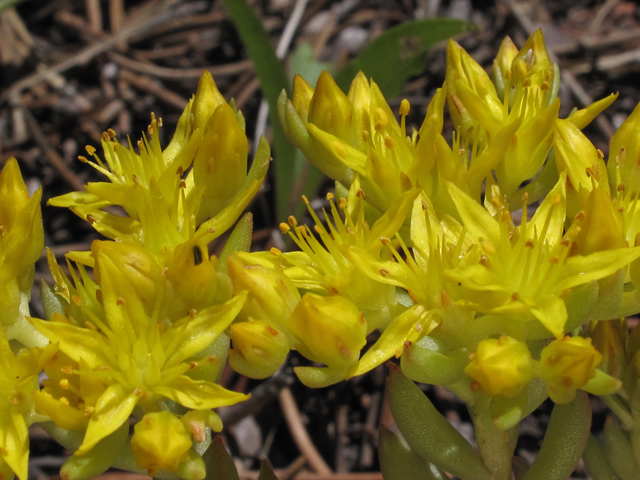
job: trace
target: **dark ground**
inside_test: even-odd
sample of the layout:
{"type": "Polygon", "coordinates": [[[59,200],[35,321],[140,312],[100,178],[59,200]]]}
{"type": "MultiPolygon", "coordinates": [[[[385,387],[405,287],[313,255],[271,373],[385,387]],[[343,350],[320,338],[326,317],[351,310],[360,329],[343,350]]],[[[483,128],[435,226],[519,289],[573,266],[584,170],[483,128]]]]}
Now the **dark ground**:
{"type": "MultiPolygon", "coordinates": [[[[234,98],[246,117],[248,135],[251,142],[261,98],[258,81],[237,34],[220,1],[113,0],[27,0],[0,16],[0,166],[11,156],[17,157],[30,188],[43,187],[45,200],[99,179],[96,172],[75,160],[87,144],[98,146],[103,131],[113,127],[121,138],[129,133],[135,141],[148,125],[150,111],[163,118],[165,145],[188,98],[194,93],[202,69],[209,68],[226,99],[234,98]]],[[[380,32],[404,21],[434,16],[452,16],[474,22],[480,30],[458,40],[487,69],[505,34],[520,46],[534,29],[541,26],[563,72],[561,116],[615,91],[621,92],[617,102],[585,132],[606,155],[609,137],[640,100],[640,9],[636,3],[617,0],[598,2],[580,0],[475,2],[468,0],[309,0],[293,43],[310,42],[318,59],[340,65],[380,32]]],[[[375,450],[378,422],[393,423],[384,400],[384,373],[380,368],[367,375],[323,390],[310,391],[291,378],[288,370],[270,381],[265,407],[253,416],[240,417],[248,412],[224,411],[227,444],[247,474],[241,478],[254,478],[260,456],[268,457],[283,478],[380,478],[379,473],[341,474],[380,471],[375,450]],[[306,432],[334,474],[304,463],[314,446],[294,432],[306,432]],[[295,475],[301,468],[321,473],[295,475]],[[290,391],[300,411],[292,409],[290,391]]],[[[46,242],[60,258],[68,249],[87,249],[96,235],[89,225],[65,210],[43,207],[46,242]]],[[[420,126],[431,95],[444,79],[444,48],[433,49],[426,60],[424,73],[407,83],[403,96],[411,100],[413,125],[420,126]]],[[[66,453],[37,428],[33,428],[31,476],[40,479],[56,475],[66,453]]],[[[273,193],[268,182],[252,207],[256,222],[254,241],[257,248],[271,248],[271,231],[279,222],[269,204],[273,193]]],[[[254,0],[253,5],[276,44],[297,0],[254,0]]],[[[530,461],[538,450],[551,407],[547,404],[523,422],[517,454],[530,461]]],[[[442,388],[429,388],[428,396],[465,435],[473,436],[464,406],[442,388]]],[[[228,371],[223,378],[224,386],[249,392],[259,384],[228,371]]],[[[603,409],[594,400],[594,429],[601,430],[604,419],[603,409]]],[[[39,263],[37,278],[48,277],[45,261],[39,263]]],[[[574,478],[588,478],[579,467],[574,478]]],[[[288,365],[295,366],[298,359],[292,355],[288,365]]],[[[33,314],[39,315],[36,298],[33,314]]],[[[389,100],[396,107],[401,99],[389,100]]]]}

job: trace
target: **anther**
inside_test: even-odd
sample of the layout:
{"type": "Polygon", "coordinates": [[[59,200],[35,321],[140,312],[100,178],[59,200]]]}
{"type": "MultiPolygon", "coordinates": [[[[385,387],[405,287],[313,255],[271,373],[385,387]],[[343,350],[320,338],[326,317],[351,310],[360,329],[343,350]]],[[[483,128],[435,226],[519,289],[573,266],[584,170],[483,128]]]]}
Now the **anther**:
{"type": "Polygon", "coordinates": [[[392,149],[394,146],[394,142],[392,138],[388,136],[384,138],[385,145],[387,148],[388,149],[392,149]]]}
{"type": "Polygon", "coordinates": [[[382,129],[387,126],[388,122],[387,116],[383,109],[379,107],[375,110],[374,116],[375,122],[374,127],[376,131],[380,131],[382,129]]]}
{"type": "Polygon", "coordinates": [[[107,132],[102,132],[101,139],[102,137],[102,141],[107,142],[111,140],[111,138],[107,132]]]}
{"type": "Polygon", "coordinates": [[[124,299],[122,297],[118,297],[116,300],[116,304],[120,306],[124,305],[126,303],[124,299]]]}
{"type": "Polygon", "coordinates": [[[596,149],[598,155],[600,159],[604,159],[605,157],[605,156],[602,150],[600,149],[596,149]]]}
{"type": "Polygon", "coordinates": [[[305,196],[307,195],[302,195],[302,197],[301,197],[303,201],[307,206],[311,204],[310,203],[307,197],[305,196]]]}
{"type": "Polygon", "coordinates": [[[387,269],[383,268],[382,267],[379,271],[382,276],[385,277],[391,272],[387,269]]]}
{"type": "Polygon", "coordinates": [[[326,195],[326,200],[329,201],[333,200],[334,198],[334,194],[330,192],[329,191],[326,195]]]}
{"type": "Polygon", "coordinates": [[[189,318],[194,319],[197,313],[197,311],[195,309],[190,309],[188,313],[189,318]]]}
{"type": "Polygon", "coordinates": [[[365,198],[365,194],[364,190],[360,189],[358,189],[357,193],[356,191],[356,196],[361,199],[363,199],[365,198]]]}
{"type": "Polygon", "coordinates": [[[344,198],[340,198],[339,203],[339,208],[344,209],[347,207],[347,200],[344,198]]]}
{"type": "Polygon", "coordinates": [[[390,244],[391,242],[391,241],[388,237],[384,237],[384,236],[380,238],[381,243],[386,246],[390,244]]]}
{"type": "Polygon", "coordinates": [[[69,380],[67,379],[61,379],[59,383],[60,388],[64,390],[68,390],[69,388],[69,380]]]}
{"type": "Polygon", "coordinates": [[[96,221],[95,217],[93,215],[89,214],[86,217],[87,222],[91,225],[93,225],[96,221]]]}
{"type": "Polygon", "coordinates": [[[534,248],[534,244],[533,240],[529,239],[525,242],[525,246],[529,248],[534,248]]]}
{"type": "Polygon", "coordinates": [[[277,249],[276,247],[272,247],[269,252],[275,256],[280,256],[282,254],[281,250],[277,249]]]}
{"type": "Polygon", "coordinates": [[[620,182],[617,186],[617,190],[618,192],[622,192],[625,191],[625,186],[623,182],[620,182]]]}
{"type": "Polygon", "coordinates": [[[399,114],[402,116],[406,116],[409,114],[410,108],[410,103],[406,98],[401,101],[401,102],[399,110],[399,114]]]}
{"type": "Polygon", "coordinates": [[[112,139],[116,137],[116,131],[113,129],[109,128],[107,131],[108,134],[112,139]]]}
{"type": "Polygon", "coordinates": [[[574,220],[579,221],[580,221],[584,220],[585,216],[585,212],[584,211],[580,211],[579,213],[574,216],[574,220]]]}
{"type": "Polygon", "coordinates": [[[82,162],[83,163],[88,163],[88,159],[85,157],[80,155],[79,157],[78,155],[78,160],[82,162]]]}
{"type": "Polygon", "coordinates": [[[290,229],[289,225],[287,225],[287,224],[283,222],[279,224],[279,227],[282,233],[285,234],[289,233],[290,229]]]}
{"type": "Polygon", "coordinates": [[[90,145],[87,145],[85,148],[86,152],[91,156],[93,156],[96,151],[96,148],[90,145]]]}
{"type": "Polygon", "coordinates": [[[298,225],[298,223],[295,217],[291,215],[288,218],[288,222],[291,227],[294,227],[298,225]]]}

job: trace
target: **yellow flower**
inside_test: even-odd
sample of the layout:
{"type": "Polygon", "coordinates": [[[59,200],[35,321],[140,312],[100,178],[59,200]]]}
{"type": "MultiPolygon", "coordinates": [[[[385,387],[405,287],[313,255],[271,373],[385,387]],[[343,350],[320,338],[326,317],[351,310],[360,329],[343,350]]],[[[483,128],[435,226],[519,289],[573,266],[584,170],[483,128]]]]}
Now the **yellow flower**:
{"type": "Polygon", "coordinates": [[[455,284],[444,277],[441,273],[454,267],[463,255],[464,244],[456,240],[451,244],[445,230],[455,226],[451,223],[441,224],[429,199],[423,194],[415,200],[411,216],[411,240],[414,248],[410,251],[398,233],[400,254],[393,243],[385,241],[392,259],[381,259],[353,248],[349,250],[349,255],[360,270],[374,282],[401,288],[408,292],[408,297],[402,301],[405,306],[385,328],[379,339],[362,357],[355,368],[349,373],[349,377],[365,373],[393,356],[400,357],[407,346],[417,342],[428,333],[459,343],[466,324],[473,318],[473,312],[460,306],[455,284]]]}
{"type": "Polygon", "coordinates": [[[0,326],[0,433],[0,474],[9,474],[10,478],[14,474],[21,480],[27,480],[29,449],[28,426],[37,421],[43,420],[35,415],[32,394],[38,391],[38,374],[41,370],[43,365],[55,350],[52,346],[46,347],[42,351],[36,348],[29,350],[24,350],[16,356],[13,352],[3,330],[0,326]]]}
{"type": "MultiPolygon", "coordinates": [[[[501,328],[508,328],[517,337],[524,323],[535,318],[557,338],[562,338],[568,314],[563,298],[569,289],[610,276],[640,256],[640,248],[623,248],[594,252],[587,255],[571,255],[571,246],[580,230],[577,226],[564,233],[566,201],[565,174],[561,174],[560,179],[538,208],[531,221],[523,214],[521,225],[512,231],[511,215],[505,210],[492,217],[485,208],[478,204],[452,184],[447,185],[462,219],[462,223],[475,245],[467,254],[470,259],[475,255],[476,262],[462,264],[457,268],[444,273],[449,279],[458,283],[467,291],[465,297],[470,307],[482,313],[505,316],[501,328]]],[[[526,200],[522,211],[527,212],[526,200]]]]}
{"type": "Polygon", "coordinates": [[[8,339],[17,339],[21,344],[29,347],[46,345],[46,339],[36,332],[28,323],[24,317],[28,314],[35,269],[35,263],[43,250],[44,236],[40,205],[42,192],[40,188],[31,197],[22,177],[16,158],[10,158],[0,172],[0,328],[4,328],[8,339]]]}
{"type": "Polygon", "coordinates": [[[247,396],[228,391],[211,381],[193,380],[186,373],[198,367],[198,363],[189,360],[210,345],[231,323],[241,308],[247,294],[241,294],[224,304],[203,309],[172,323],[167,319],[163,303],[164,296],[159,294],[150,315],[136,292],[131,280],[109,256],[108,251],[97,249],[95,261],[99,273],[101,302],[105,313],[100,317],[85,308],[83,313],[91,320],[82,325],[75,325],[60,314],[54,314],[51,321],[32,319],[34,326],[52,341],[59,344],[59,349],[79,366],[78,370],[71,369],[74,375],[80,375],[80,383],[86,375],[100,381],[88,385],[82,396],[96,398],[83,442],[75,454],[81,455],[87,452],[126,421],[136,405],[141,406],[143,413],[161,410],[160,402],[168,399],[191,409],[206,409],[237,403],[247,396]]]}
{"type": "Polygon", "coordinates": [[[526,345],[509,336],[502,336],[497,339],[488,339],[480,342],[476,352],[472,356],[471,361],[465,369],[465,373],[475,380],[486,394],[492,397],[498,396],[511,397],[518,395],[531,380],[532,376],[531,355],[526,345]]]}
{"type": "Polygon", "coordinates": [[[135,153],[130,141],[128,147],[120,144],[113,130],[104,133],[102,141],[106,164],[95,154],[96,148],[87,145],[87,152],[93,161],[81,156],[82,161],[88,163],[106,176],[110,182],[88,183],[86,192],[74,192],[49,200],[50,205],[68,207],[106,237],[143,245],[152,252],[158,253],[165,247],[172,248],[196,236],[206,244],[229,229],[257,192],[266,174],[269,161],[269,147],[265,140],[261,141],[251,168],[247,175],[247,141],[244,131],[244,118],[224,101],[209,73],[205,72],[201,78],[196,97],[190,101],[181,117],[172,140],[164,151],[160,147],[159,132],[163,122],[152,115],[148,131],[150,138],[145,137],[137,143],[139,153],[135,153]],[[121,206],[129,216],[123,217],[102,210],[111,205],[121,206]]]}

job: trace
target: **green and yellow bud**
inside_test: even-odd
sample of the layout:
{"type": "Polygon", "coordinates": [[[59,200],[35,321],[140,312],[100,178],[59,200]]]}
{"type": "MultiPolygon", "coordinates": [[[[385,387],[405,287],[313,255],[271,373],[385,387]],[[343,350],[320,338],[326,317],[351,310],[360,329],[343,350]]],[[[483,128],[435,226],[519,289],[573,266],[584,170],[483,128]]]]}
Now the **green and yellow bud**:
{"type": "Polygon", "coordinates": [[[345,369],[354,365],[358,360],[360,351],[366,343],[366,321],[363,315],[353,303],[345,298],[340,296],[323,297],[312,293],[306,293],[296,307],[288,320],[289,329],[295,338],[294,347],[308,359],[322,363],[333,369],[345,369]]]}
{"type": "Polygon", "coordinates": [[[508,336],[502,336],[497,339],[489,339],[481,341],[476,352],[471,357],[471,361],[464,370],[467,375],[474,379],[474,384],[481,389],[489,396],[513,397],[519,394],[531,380],[532,376],[531,356],[527,345],[508,336]]]}
{"type": "Polygon", "coordinates": [[[216,111],[219,106],[227,103],[223,96],[218,89],[210,72],[205,69],[199,81],[198,86],[193,102],[192,111],[195,118],[195,128],[204,129],[212,115],[216,111]]]}
{"type": "Polygon", "coordinates": [[[150,476],[155,476],[160,469],[169,472],[176,472],[180,463],[192,446],[192,440],[183,423],[177,416],[167,411],[147,413],[134,427],[134,433],[131,440],[131,448],[135,458],[136,464],[139,468],[148,470],[150,476]]]}
{"type": "Polygon", "coordinates": [[[191,410],[184,415],[181,419],[186,429],[192,436],[196,442],[200,443],[206,441],[206,428],[210,428],[212,431],[219,432],[222,430],[223,426],[222,421],[217,413],[212,410],[191,410]]]}
{"type": "Polygon", "coordinates": [[[261,379],[266,378],[275,373],[285,361],[290,348],[290,343],[286,335],[267,321],[250,320],[245,322],[235,323],[230,328],[233,348],[229,350],[229,363],[235,371],[250,378],[261,379]]]}
{"type": "Polygon", "coordinates": [[[333,78],[327,71],[323,71],[318,79],[314,93],[309,105],[308,122],[322,130],[344,140],[349,140],[347,135],[352,131],[351,119],[353,108],[350,101],[338,86],[333,78]]]}
{"type": "Polygon", "coordinates": [[[300,299],[300,294],[291,280],[279,269],[265,267],[260,265],[246,265],[239,254],[228,256],[227,265],[233,288],[234,295],[247,289],[249,295],[239,316],[239,320],[243,321],[252,318],[256,320],[270,323],[280,330],[287,332],[286,321],[300,299]]]}
{"type": "Polygon", "coordinates": [[[193,309],[198,311],[214,304],[217,290],[217,275],[218,259],[214,256],[209,256],[207,246],[200,239],[193,239],[176,247],[165,263],[163,274],[170,285],[169,292],[169,308],[176,313],[176,319],[184,316],[193,309]]]}
{"type": "Polygon", "coordinates": [[[574,216],[574,225],[580,226],[580,232],[575,236],[575,240],[580,255],[588,255],[595,252],[618,249],[626,246],[624,223],[623,217],[609,195],[601,185],[596,184],[590,192],[586,191],[587,196],[583,209],[574,216]]]}
{"type": "Polygon", "coordinates": [[[577,192],[580,188],[588,191],[592,190],[594,180],[602,186],[607,194],[610,192],[606,167],[602,155],[591,142],[570,120],[558,119],[556,123],[554,143],[558,171],[563,171],[567,172],[569,183],[577,192]]]}
{"type": "Polygon", "coordinates": [[[239,122],[234,111],[228,104],[224,103],[217,107],[204,127],[203,136],[193,163],[193,177],[196,189],[203,197],[197,216],[197,224],[219,213],[233,196],[241,190],[247,176],[248,141],[243,127],[239,122]]]}
{"type": "Polygon", "coordinates": [[[594,347],[590,338],[574,337],[566,336],[559,340],[555,340],[543,349],[540,360],[539,369],[540,376],[545,380],[549,396],[555,403],[568,403],[575,397],[577,389],[584,387],[596,374],[595,367],[602,361],[602,356],[594,347]]]}
{"type": "MultiPolygon", "coordinates": [[[[159,290],[158,282],[161,277],[161,269],[155,256],[144,247],[130,243],[95,240],[90,247],[94,258],[107,257],[116,267],[121,275],[126,278],[132,287],[137,297],[145,306],[149,312],[153,309],[159,290]]],[[[95,262],[94,271],[97,284],[101,283],[102,267],[100,262],[95,262]]]]}
{"type": "Polygon", "coordinates": [[[33,335],[35,333],[26,322],[20,310],[22,304],[24,313],[31,296],[36,261],[42,253],[44,238],[40,202],[42,193],[40,188],[30,197],[28,189],[23,179],[16,158],[10,158],[0,172],[0,325],[7,327],[20,324],[16,331],[7,334],[12,338],[19,336],[23,344],[31,346],[37,343],[33,335]]]}
{"type": "Polygon", "coordinates": [[[497,55],[493,62],[492,73],[492,79],[496,89],[498,97],[504,100],[506,88],[510,88],[512,75],[511,71],[513,60],[518,53],[518,49],[513,42],[510,37],[506,36],[502,42],[497,55]]]}
{"type": "Polygon", "coordinates": [[[490,78],[482,67],[458,44],[450,40],[447,49],[447,65],[445,83],[450,113],[455,127],[463,137],[470,135],[481,127],[492,134],[496,132],[503,120],[504,109],[490,78]]]}

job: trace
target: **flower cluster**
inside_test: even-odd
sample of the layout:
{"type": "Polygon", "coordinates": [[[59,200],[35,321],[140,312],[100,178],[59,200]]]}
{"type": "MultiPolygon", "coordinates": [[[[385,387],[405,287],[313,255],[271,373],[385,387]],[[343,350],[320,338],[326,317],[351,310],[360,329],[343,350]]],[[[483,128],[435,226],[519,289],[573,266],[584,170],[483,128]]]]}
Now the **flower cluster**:
{"type": "MultiPolygon", "coordinates": [[[[531,381],[543,381],[548,395],[557,403],[571,402],[579,388],[597,394],[613,393],[620,387],[620,381],[597,368],[603,356],[578,329],[587,321],[613,319],[640,311],[635,265],[640,254],[636,241],[638,188],[635,181],[638,153],[631,132],[637,128],[637,113],[631,116],[612,140],[611,159],[606,167],[602,153],[580,131],[617,97],[610,96],[564,119],[559,117],[559,73],[546,52],[542,35],[538,30],[519,51],[508,38],[502,43],[490,77],[456,42],[448,42],[446,80],[431,101],[420,129],[406,132],[409,101],[401,101],[398,120],[373,80],[357,75],[346,96],[325,71],[314,89],[300,77],[295,78],[292,97],[280,96],[279,114],[288,138],[324,173],[336,180],[336,195],[329,194],[323,220],[308,208],[316,225],[311,229],[292,218],[280,228],[294,240],[300,252],[236,253],[230,273],[236,290],[248,289],[261,311],[242,311],[257,321],[267,321],[309,360],[325,365],[296,368],[299,377],[306,385],[323,386],[363,373],[394,356],[402,358],[403,371],[415,380],[447,386],[468,400],[479,393],[498,399],[502,408],[524,409],[531,381]],[[453,120],[453,141],[449,145],[443,134],[445,103],[453,120]],[[372,347],[360,355],[368,334],[377,329],[381,335],[372,347]],[[261,296],[266,278],[275,295],[261,296]]],[[[248,375],[265,364],[245,357],[241,370],[248,375]]],[[[275,369],[275,356],[266,357],[275,369]]]]}
{"type": "MultiPolygon", "coordinates": [[[[223,424],[213,409],[247,399],[218,385],[224,364],[251,378],[267,378],[283,365],[290,350],[297,350],[310,364],[294,368],[303,384],[320,388],[367,372],[391,358],[400,358],[402,370],[412,380],[448,387],[471,407],[479,435],[504,434],[548,397],[561,406],[587,397],[580,390],[603,396],[628,429],[636,428],[640,329],[630,335],[623,317],[640,312],[640,191],[640,106],[612,137],[608,163],[581,130],[617,98],[615,94],[559,119],[559,70],[550,60],[539,31],[519,50],[507,37],[494,62],[491,77],[455,42],[448,43],[446,80],[431,100],[421,127],[407,133],[408,100],[400,102],[399,121],[374,82],[359,73],[345,95],[326,71],[314,87],[296,76],[291,100],[283,92],[278,111],[286,136],[323,172],[336,181],[335,193],[328,193],[319,214],[303,196],[314,225],[310,228],[291,216],[279,226],[299,250],[250,252],[251,215],[238,220],[265,178],[271,154],[263,138],[248,172],[248,146],[242,114],[224,100],[209,73],[204,73],[169,145],[163,151],[159,136],[162,120],[152,115],[147,134],[136,145],[119,143],[112,129],[102,135],[103,160],[90,145],[80,158],[109,179],[51,200],[50,205],[69,208],[108,239],[94,241],[89,252],[69,252],[63,266],[49,249],[46,256],[55,284],[41,283],[45,319],[30,318],[28,307],[36,262],[44,246],[39,191],[30,196],[14,159],[8,161],[0,176],[0,477],[27,479],[28,426],[38,421],[55,439],[75,452],[62,467],[63,479],[78,480],[98,475],[111,466],[199,480],[207,475],[202,454],[223,424]],[[234,226],[220,256],[210,255],[209,244],[234,226]],[[452,142],[445,140],[445,105],[453,123],[452,142]],[[368,337],[376,331],[376,342],[364,352],[368,337]]],[[[510,473],[510,466],[500,465],[480,446],[485,469],[510,473]]]]}
{"type": "Polygon", "coordinates": [[[152,116],[148,132],[136,146],[120,144],[112,130],[103,135],[104,162],[90,145],[85,148],[92,159],[79,157],[106,176],[109,182],[89,183],[84,192],[75,192],[52,199],[50,205],[68,207],[110,240],[94,241],[89,252],[69,252],[64,269],[49,249],[46,254],[55,285],[41,285],[47,320],[27,317],[35,261],[41,254],[43,239],[38,193],[30,198],[14,159],[4,167],[0,179],[3,306],[0,371],[3,393],[2,473],[26,480],[28,450],[26,426],[38,420],[57,440],[74,439],[73,453],[61,470],[66,479],[89,478],[117,464],[134,465],[152,475],[171,471],[186,479],[204,479],[205,467],[201,454],[211,441],[211,430],[218,431],[223,427],[213,408],[238,403],[248,396],[227,390],[217,384],[228,356],[229,338],[225,333],[246,302],[247,292],[233,292],[225,261],[230,251],[248,247],[252,219],[248,215],[238,223],[220,258],[209,254],[209,244],[232,227],[263,182],[270,161],[268,144],[262,139],[251,169],[247,172],[248,145],[242,115],[224,100],[209,73],[203,74],[196,94],[181,116],[176,133],[163,151],[158,134],[163,121],[152,116]],[[40,389],[37,375],[43,369],[47,377],[40,389]],[[129,437],[130,416],[135,422],[133,437],[129,437]]]}

